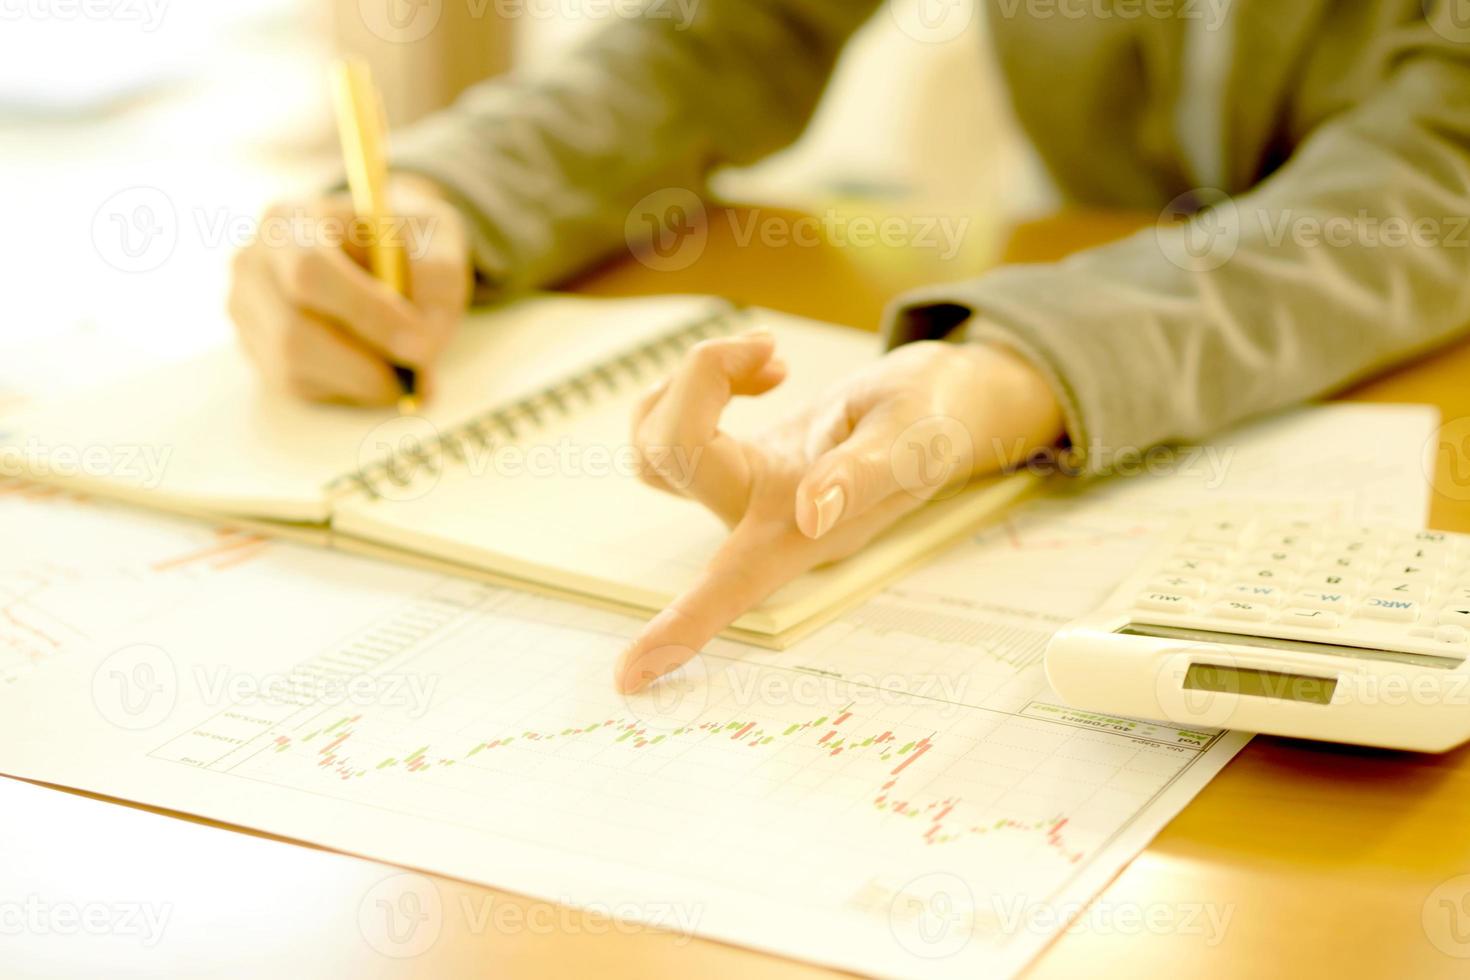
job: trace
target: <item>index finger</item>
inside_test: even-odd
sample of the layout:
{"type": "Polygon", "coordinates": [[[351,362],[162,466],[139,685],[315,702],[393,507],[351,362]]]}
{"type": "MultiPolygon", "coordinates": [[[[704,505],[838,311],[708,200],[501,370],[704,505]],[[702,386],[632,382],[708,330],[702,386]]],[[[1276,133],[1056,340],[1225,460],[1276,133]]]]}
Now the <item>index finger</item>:
{"type": "Polygon", "coordinates": [[[645,626],[621,656],[614,669],[615,686],[622,693],[634,693],[693,658],[721,630],[803,570],[800,541],[794,547],[777,545],[760,525],[742,523],[734,530],[691,586],[645,626]]]}

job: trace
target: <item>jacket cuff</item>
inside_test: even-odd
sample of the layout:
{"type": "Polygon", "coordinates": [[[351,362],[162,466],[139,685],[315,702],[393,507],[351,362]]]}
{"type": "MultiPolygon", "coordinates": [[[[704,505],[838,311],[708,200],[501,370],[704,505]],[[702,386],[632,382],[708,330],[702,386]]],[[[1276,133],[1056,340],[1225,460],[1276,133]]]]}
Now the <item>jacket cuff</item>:
{"type": "Polygon", "coordinates": [[[1070,296],[1075,303],[1075,285],[1069,289],[1049,265],[1018,265],[1001,268],[977,280],[929,286],[900,295],[887,309],[883,323],[885,345],[890,348],[917,340],[942,339],[964,342],[993,342],[1006,346],[1031,363],[1046,378],[1062,410],[1067,440],[1067,469],[1089,473],[1104,473],[1115,463],[1168,437],[1166,417],[1142,419],[1119,393],[1137,385],[1160,386],[1153,360],[1133,357],[1136,352],[1116,349],[1114,331],[1090,330],[1074,309],[1060,308],[1047,297],[1070,296]]]}

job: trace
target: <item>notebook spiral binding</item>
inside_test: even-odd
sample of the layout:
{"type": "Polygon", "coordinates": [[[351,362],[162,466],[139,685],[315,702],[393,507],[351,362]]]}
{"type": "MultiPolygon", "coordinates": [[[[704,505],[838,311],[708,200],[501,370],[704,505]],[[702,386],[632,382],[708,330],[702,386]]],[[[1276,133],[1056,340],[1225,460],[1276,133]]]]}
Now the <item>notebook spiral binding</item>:
{"type": "Polygon", "coordinates": [[[447,459],[464,461],[472,446],[475,451],[488,451],[545,427],[549,419],[565,417],[594,403],[599,397],[621,392],[626,384],[639,384],[649,380],[649,374],[671,366],[684,352],[705,338],[733,333],[747,313],[739,308],[710,315],[631,348],[585,370],[562,379],[516,401],[491,410],[456,427],[423,440],[411,439],[405,447],[333,480],[326,490],[332,499],[364,492],[373,500],[393,496],[384,486],[406,487],[422,473],[439,474],[447,459]]]}

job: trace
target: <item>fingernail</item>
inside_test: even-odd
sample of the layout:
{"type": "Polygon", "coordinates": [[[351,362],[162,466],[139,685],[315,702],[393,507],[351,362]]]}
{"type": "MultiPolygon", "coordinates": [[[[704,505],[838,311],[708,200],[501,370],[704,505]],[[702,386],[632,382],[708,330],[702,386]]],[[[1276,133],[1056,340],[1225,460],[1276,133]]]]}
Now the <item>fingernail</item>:
{"type": "Polygon", "coordinates": [[[645,666],[636,668],[624,668],[616,671],[615,686],[619,693],[626,694],[634,694],[655,682],[668,671],[656,672],[650,668],[645,666]]]}
{"type": "Polygon", "coordinates": [[[740,336],[744,338],[757,339],[762,339],[769,338],[773,336],[770,329],[764,326],[755,326],[747,329],[741,332],[740,336]]]}
{"type": "Polygon", "coordinates": [[[814,538],[821,538],[837,523],[845,507],[845,493],[841,485],[836,485],[823,492],[816,500],[817,522],[814,538]]]}

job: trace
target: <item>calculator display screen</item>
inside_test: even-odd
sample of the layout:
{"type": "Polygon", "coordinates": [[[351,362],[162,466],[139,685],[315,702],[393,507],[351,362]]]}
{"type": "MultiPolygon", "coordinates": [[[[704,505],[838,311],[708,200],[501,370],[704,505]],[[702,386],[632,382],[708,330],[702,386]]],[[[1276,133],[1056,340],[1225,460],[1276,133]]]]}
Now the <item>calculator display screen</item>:
{"type": "Polygon", "coordinates": [[[1325,678],[1248,668],[1199,663],[1192,663],[1187,670],[1183,684],[1186,689],[1266,697],[1317,704],[1329,704],[1337,683],[1336,678],[1325,678]]]}

